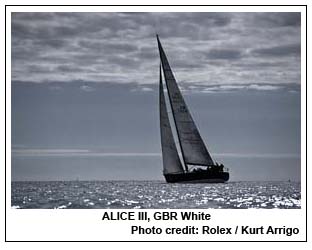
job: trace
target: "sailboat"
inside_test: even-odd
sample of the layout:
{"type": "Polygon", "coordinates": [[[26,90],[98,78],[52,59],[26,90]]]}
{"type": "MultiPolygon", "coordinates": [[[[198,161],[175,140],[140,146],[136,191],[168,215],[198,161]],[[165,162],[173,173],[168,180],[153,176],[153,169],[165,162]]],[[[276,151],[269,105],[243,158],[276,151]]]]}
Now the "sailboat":
{"type": "Polygon", "coordinates": [[[161,143],[163,163],[163,173],[165,178],[168,183],[177,183],[181,182],[198,183],[222,183],[229,180],[229,173],[224,168],[223,164],[220,165],[214,162],[205,145],[191,115],[178,86],[158,36],[156,34],[161,64],[159,78],[159,95],[160,117],[160,125],[161,143]],[[164,75],[171,110],[178,140],[182,157],[181,161],[173,134],[168,113],[162,77],[162,70],[164,75]]]}

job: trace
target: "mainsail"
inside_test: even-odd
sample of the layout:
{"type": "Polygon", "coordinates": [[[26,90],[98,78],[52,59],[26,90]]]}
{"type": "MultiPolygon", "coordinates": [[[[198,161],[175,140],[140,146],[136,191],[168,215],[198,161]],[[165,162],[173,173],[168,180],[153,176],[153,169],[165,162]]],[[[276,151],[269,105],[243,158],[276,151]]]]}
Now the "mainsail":
{"type": "MultiPolygon", "coordinates": [[[[183,159],[187,169],[187,164],[196,165],[214,165],[213,161],[202,139],[196,126],[188,109],[181,93],[178,87],[175,79],[166,56],[163,49],[158,36],[157,37],[158,45],[161,61],[168,91],[171,106],[179,140],[181,148],[183,159]]],[[[172,136],[171,129],[170,131],[172,136]]],[[[164,148],[163,151],[164,154],[164,148]]]]}
{"type": "Polygon", "coordinates": [[[162,152],[163,162],[164,174],[183,173],[184,171],[178,154],[171,128],[167,111],[164,93],[163,88],[161,72],[161,67],[160,65],[159,93],[160,115],[160,126],[161,138],[162,152]]]}

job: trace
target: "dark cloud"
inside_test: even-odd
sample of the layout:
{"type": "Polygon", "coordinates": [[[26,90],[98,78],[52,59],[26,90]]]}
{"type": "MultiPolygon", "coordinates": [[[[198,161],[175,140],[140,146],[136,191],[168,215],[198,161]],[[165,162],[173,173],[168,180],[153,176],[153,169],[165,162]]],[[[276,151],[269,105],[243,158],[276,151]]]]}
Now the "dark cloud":
{"type": "Polygon", "coordinates": [[[229,13],[213,13],[201,12],[193,13],[189,12],[191,13],[180,13],[182,14],[176,13],[175,15],[178,20],[185,20],[185,22],[198,23],[200,23],[206,25],[210,25],[213,27],[220,27],[228,25],[231,21],[231,14],[229,13]]]}
{"type": "Polygon", "coordinates": [[[238,50],[228,49],[212,49],[206,53],[205,52],[205,57],[206,55],[207,59],[222,59],[233,60],[240,59],[242,56],[242,52],[238,50]]]}
{"type": "Polygon", "coordinates": [[[83,41],[79,41],[79,43],[80,47],[84,49],[84,48],[99,52],[104,52],[107,54],[113,54],[126,53],[130,53],[134,51],[138,50],[137,46],[127,43],[104,43],[99,41],[81,40],[83,41]]]}
{"type": "Polygon", "coordinates": [[[184,60],[178,59],[180,60],[175,60],[172,64],[173,67],[180,70],[186,70],[187,72],[191,69],[195,69],[204,68],[205,66],[205,64],[198,64],[198,62],[196,62],[189,60],[184,60]]]}
{"type": "Polygon", "coordinates": [[[33,65],[27,65],[26,68],[27,66],[27,71],[31,74],[36,74],[49,73],[54,70],[50,67],[45,66],[47,65],[39,65],[35,64],[33,65]]]}
{"type": "Polygon", "coordinates": [[[64,47],[69,45],[67,40],[61,39],[42,39],[38,40],[34,40],[32,45],[43,48],[46,47],[50,47],[54,49],[60,49],[64,47]]]}
{"type": "Polygon", "coordinates": [[[271,57],[282,56],[300,56],[301,47],[300,44],[291,44],[289,45],[284,45],[276,46],[268,48],[256,49],[252,51],[252,54],[254,54],[258,56],[267,56],[271,57]]]}
{"type": "Polygon", "coordinates": [[[83,67],[79,67],[76,65],[60,65],[58,66],[57,66],[56,70],[60,72],[66,73],[67,72],[74,72],[74,73],[76,72],[77,73],[82,71],[86,69],[81,68],[83,67]]]}
{"type": "Polygon", "coordinates": [[[301,13],[291,12],[292,13],[282,12],[271,12],[267,13],[259,13],[255,14],[253,22],[255,26],[256,25],[257,25],[269,27],[279,27],[296,26],[300,26],[301,24],[301,13]]]}

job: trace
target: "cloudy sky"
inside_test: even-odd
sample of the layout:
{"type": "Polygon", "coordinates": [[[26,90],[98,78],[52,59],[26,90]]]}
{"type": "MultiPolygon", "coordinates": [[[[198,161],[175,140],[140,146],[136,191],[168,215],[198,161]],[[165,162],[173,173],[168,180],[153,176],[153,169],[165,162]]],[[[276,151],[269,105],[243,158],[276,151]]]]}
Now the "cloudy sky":
{"type": "Polygon", "coordinates": [[[258,83],[263,84],[300,83],[300,13],[12,13],[12,80],[16,81],[45,83],[50,82],[90,81],[103,83],[146,84],[155,84],[155,68],[159,61],[155,38],[155,32],[159,33],[160,37],[170,59],[172,66],[178,74],[178,78],[182,84],[212,85],[217,84],[243,84],[258,83]]]}
{"type": "Polygon", "coordinates": [[[87,179],[161,179],[161,166],[158,112],[158,74],[159,60],[155,32],[159,35],[181,89],[204,139],[214,158],[232,168],[235,180],[300,179],[300,13],[12,13],[12,176],[14,180],[87,179]]]}

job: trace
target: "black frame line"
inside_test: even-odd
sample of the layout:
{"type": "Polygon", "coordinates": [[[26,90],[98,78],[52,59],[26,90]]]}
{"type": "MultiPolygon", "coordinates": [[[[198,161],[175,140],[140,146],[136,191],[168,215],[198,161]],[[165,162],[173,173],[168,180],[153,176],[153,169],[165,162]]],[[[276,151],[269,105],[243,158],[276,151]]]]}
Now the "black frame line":
{"type": "Polygon", "coordinates": [[[235,242],[289,242],[308,242],[307,238],[308,232],[308,201],[308,190],[307,186],[308,180],[308,171],[307,164],[308,166],[307,152],[307,137],[308,133],[307,128],[307,117],[308,111],[307,113],[308,104],[307,106],[308,98],[307,100],[308,86],[307,84],[308,80],[307,66],[308,62],[307,53],[308,49],[307,42],[307,36],[308,32],[307,25],[307,16],[308,14],[307,5],[5,5],[5,61],[5,98],[5,169],[5,207],[5,226],[4,230],[5,234],[5,242],[45,242],[49,243],[60,242],[107,242],[222,242],[226,243],[235,242]],[[305,7],[306,21],[306,28],[305,32],[306,36],[306,83],[305,81],[306,89],[306,122],[306,139],[305,143],[306,147],[306,195],[306,236],[305,240],[301,241],[240,241],[242,240],[234,241],[172,241],[111,241],[62,241],[45,241],[39,240],[37,241],[33,240],[27,241],[7,240],[6,227],[7,222],[6,219],[7,216],[6,211],[6,202],[7,198],[6,191],[6,185],[7,181],[6,176],[6,143],[7,139],[6,134],[6,99],[6,68],[6,60],[7,56],[6,49],[6,36],[7,34],[6,29],[6,25],[7,7],[17,7],[15,6],[24,7],[61,7],[71,7],[75,6],[80,7],[86,6],[91,7],[210,7],[208,6],[215,7],[233,6],[244,7],[259,7],[263,6],[274,7],[286,6],[293,7],[305,7]]]}

